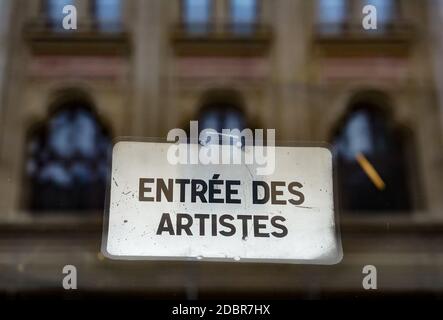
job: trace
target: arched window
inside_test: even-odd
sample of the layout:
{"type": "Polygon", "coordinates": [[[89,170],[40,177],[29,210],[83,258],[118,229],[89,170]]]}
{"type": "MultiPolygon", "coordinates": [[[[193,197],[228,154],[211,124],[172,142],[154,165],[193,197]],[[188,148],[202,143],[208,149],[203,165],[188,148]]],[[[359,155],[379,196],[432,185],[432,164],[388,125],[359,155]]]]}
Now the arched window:
{"type": "Polygon", "coordinates": [[[317,17],[319,26],[322,33],[335,33],[343,31],[343,25],[346,21],[348,14],[348,0],[317,0],[317,17]]]}
{"type": "Polygon", "coordinates": [[[29,208],[34,211],[62,211],[97,210],[103,208],[111,142],[108,132],[100,123],[88,103],[80,99],[67,101],[58,106],[48,120],[30,134],[27,142],[26,175],[29,188],[29,208]]]}
{"type": "Polygon", "coordinates": [[[96,22],[99,30],[109,32],[115,32],[121,30],[122,6],[122,0],[93,0],[93,10],[95,17],[96,22]]]}
{"type": "MultiPolygon", "coordinates": [[[[203,100],[203,105],[200,111],[199,118],[199,130],[209,129],[213,129],[222,134],[222,129],[231,129],[229,130],[237,129],[241,131],[246,127],[246,119],[242,110],[243,106],[242,100],[239,94],[230,90],[214,90],[207,93],[203,100]]],[[[236,138],[232,136],[231,143],[234,143],[236,138]]]]}
{"type": "Polygon", "coordinates": [[[67,5],[74,5],[74,0],[46,0],[45,5],[46,3],[46,14],[50,25],[53,29],[61,31],[64,30],[62,22],[65,15],[63,12],[63,8],[67,5]]]}
{"type": "Polygon", "coordinates": [[[350,112],[346,117],[334,140],[334,155],[338,170],[341,204],[344,209],[352,211],[411,211],[412,203],[409,185],[410,181],[407,169],[405,151],[406,146],[404,138],[399,130],[390,122],[388,117],[377,104],[372,101],[358,100],[351,105],[350,112]],[[376,174],[370,170],[375,169],[376,174]]]}

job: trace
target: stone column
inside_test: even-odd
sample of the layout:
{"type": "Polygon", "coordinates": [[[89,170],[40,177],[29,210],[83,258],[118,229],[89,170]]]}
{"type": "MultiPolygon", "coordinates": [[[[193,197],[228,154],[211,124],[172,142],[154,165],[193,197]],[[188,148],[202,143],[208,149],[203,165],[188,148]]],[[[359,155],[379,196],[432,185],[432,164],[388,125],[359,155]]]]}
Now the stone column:
{"type": "Polygon", "coordinates": [[[223,32],[225,27],[229,22],[229,2],[226,0],[217,0],[213,2],[213,13],[214,17],[215,29],[218,33],[223,32]]]}
{"type": "Polygon", "coordinates": [[[143,136],[156,137],[161,127],[161,115],[159,111],[160,77],[161,64],[162,60],[161,53],[162,36],[167,36],[162,34],[163,8],[168,2],[160,0],[138,0],[134,9],[135,19],[133,29],[133,56],[135,69],[133,71],[133,94],[132,117],[132,126],[130,130],[130,134],[138,136],[143,136]]]}
{"type": "Polygon", "coordinates": [[[24,24],[29,16],[30,9],[27,5],[28,1],[8,0],[2,0],[0,6],[0,220],[10,219],[14,215],[13,208],[17,206],[18,199],[18,195],[17,191],[21,182],[21,170],[22,163],[20,157],[23,153],[22,133],[23,125],[20,120],[20,115],[22,111],[21,99],[23,96],[23,76],[26,65],[26,56],[23,47],[23,30],[24,24]]]}
{"type": "MultiPolygon", "coordinates": [[[[436,85],[440,114],[441,129],[443,128],[443,58],[443,31],[442,27],[443,23],[443,1],[433,0],[428,1],[429,14],[430,20],[429,18],[431,37],[430,35],[431,43],[431,48],[433,55],[433,68],[436,85]]],[[[443,130],[440,129],[440,133],[443,137],[443,130]]]]}
{"type": "Polygon", "coordinates": [[[94,0],[77,0],[73,3],[77,9],[77,20],[79,31],[84,31],[81,27],[85,27],[87,28],[93,24],[94,18],[92,14],[92,5],[94,0]]]}
{"type": "Polygon", "coordinates": [[[8,71],[8,60],[10,56],[10,50],[11,46],[10,33],[12,13],[12,0],[2,0],[0,6],[0,138],[3,134],[4,109],[6,90],[6,86],[8,71]]]}
{"type": "Polygon", "coordinates": [[[276,38],[274,50],[275,72],[275,78],[278,114],[277,125],[278,130],[276,135],[279,139],[302,140],[309,138],[309,126],[306,94],[304,91],[304,84],[306,80],[305,72],[307,63],[306,50],[307,52],[306,44],[309,43],[306,38],[308,34],[307,29],[310,25],[310,21],[306,21],[306,7],[310,2],[302,0],[279,0],[279,4],[274,8],[277,8],[274,25],[276,38]]]}

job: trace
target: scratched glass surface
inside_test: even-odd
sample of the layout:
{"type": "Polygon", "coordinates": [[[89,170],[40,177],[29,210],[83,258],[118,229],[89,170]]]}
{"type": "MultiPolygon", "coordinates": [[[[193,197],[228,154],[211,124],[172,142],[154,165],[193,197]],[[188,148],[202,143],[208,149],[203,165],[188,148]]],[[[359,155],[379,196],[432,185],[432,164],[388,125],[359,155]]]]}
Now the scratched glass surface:
{"type": "MultiPolygon", "coordinates": [[[[177,297],[190,299],[207,297],[348,298],[442,298],[443,292],[443,156],[442,149],[443,109],[443,0],[178,0],[174,1],[94,0],[0,0],[0,298],[64,297],[68,292],[63,283],[65,266],[75,266],[78,276],[77,297],[177,297]],[[206,240],[199,238],[197,224],[193,234],[167,238],[168,248],[183,249],[185,242],[196,243],[183,256],[194,255],[192,260],[163,260],[159,251],[158,259],[119,261],[108,258],[101,249],[111,187],[127,192],[121,181],[111,179],[113,146],[125,136],[131,141],[165,141],[170,130],[180,129],[189,136],[193,131],[192,121],[198,121],[197,134],[212,128],[218,139],[204,138],[218,145],[227,136],[229,146],[246,146],[241,130],[274,129],[277,143],[289,145],[327,145],[332,154],[334,214],[344,258],[335,265],[290,264],[283,261],[243,262],[244,258],[209,262],[204,253],[206,240]],[[226,134],[223,129],[239,130],[226,134]]],[[[227,237],[245,257],[270,257],[286,251],[288,257],[297,252],[309,252],[313,228],[318,239],[328,236],[313,224],[305,228],[297,224],[297,242],[276,246],[264,236],[257,252],[238,235],[238,243],[227,237]]],[[[307,175],[320,158],[312,155],[301,167],[296,158],[275,169],[282,180],[312,182],[307,175]]],[[[301,189],[309,217],[302,221],[315,221],[317,212],[308,208],[320,198],[312,185],[301,189]]],[[[124,220],[115,220],[127,228],[129,242],[153,227],[124,220]]],[[[243,170],[224,168],[237,179],[251,174],[243,170]]],[[[157,165],[145,171],[175,173],[167,166],[157,165]]],[[[135,157],[124,155],[130,172],[130,163],[140,164],[135,157]]],[[[219,245],[219,229],[208,243],[219,245]]],[[[122,198],[139,201],[138,195],[121,194],[122,198]]],[[[225,208],[205,203],[204,211],[225,208]]],[[[148,245],[161,250],[153,235],[148,245]]],[[[264,214],[260,206],[246,214],[264,214]]],[[[204,176],[210,180],[218,172],[208,171],[204,176]]],[[[276,231],[267,223],[266,235],[276,231]]],[[[212,255],[224,256],[223,247],[212,255]]],[[[242,214],[232,210],[221,214],[242,214]]],[[[154,215],[148,210],[136,214],[154,215]]],[[[150,220],[138,216],[136,221],[150,220]]]]}

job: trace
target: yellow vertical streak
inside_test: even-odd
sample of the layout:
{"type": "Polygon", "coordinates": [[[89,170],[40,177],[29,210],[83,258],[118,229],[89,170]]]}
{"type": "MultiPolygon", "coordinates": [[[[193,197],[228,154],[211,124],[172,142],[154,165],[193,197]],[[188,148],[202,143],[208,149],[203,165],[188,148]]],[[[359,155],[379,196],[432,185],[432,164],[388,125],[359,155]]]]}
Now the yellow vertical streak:
{"type": "Polygon", "coordinates": [[[372,182],[379,190],[384,190],[385,188],[385,184],[384,182],[376,170],[373,166],[363,154],[359,152],[359,153],[356,154],[356,159],[359,164],[372,182]]]}

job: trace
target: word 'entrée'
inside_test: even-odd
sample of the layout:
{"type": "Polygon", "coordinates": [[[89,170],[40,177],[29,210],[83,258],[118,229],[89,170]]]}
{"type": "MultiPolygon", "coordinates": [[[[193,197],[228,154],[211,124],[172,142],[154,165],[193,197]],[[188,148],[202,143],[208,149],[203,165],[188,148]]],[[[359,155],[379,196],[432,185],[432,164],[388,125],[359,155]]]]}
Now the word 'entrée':
{"type": "MultiPolygon", "coordinates": [[[[215,203],[240,204],[242,200],[238,197],[241,186],[241,180],[221,180],[219,174],[214,174],[212,179],[206,181],[203,179],[174,179],[152,178],[139,178],[139,201],[146,202],[159,202],[163,201],[172,202],[184,202],[189,201],[196,204],[197,200],[201,203],[215,203]]],[[[288,203],[294,205],[301,205],[305,200],[305,196],[300,190],[303,186],[301,183],[294,181],[287,183],[284,181],[252,181],[252,204],[263,204],[270,203],[274,205],[285,205],[288,203]],[[288,191],[290,195],[286,196],[284,191],[288,191]]]]}

